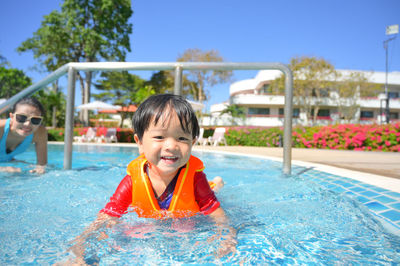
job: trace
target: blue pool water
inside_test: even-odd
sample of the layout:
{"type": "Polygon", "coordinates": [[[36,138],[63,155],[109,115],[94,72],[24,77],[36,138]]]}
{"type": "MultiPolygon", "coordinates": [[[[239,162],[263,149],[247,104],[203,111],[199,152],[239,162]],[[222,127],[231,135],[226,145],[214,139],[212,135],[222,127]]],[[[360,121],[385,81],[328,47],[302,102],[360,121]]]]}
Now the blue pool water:
{"type": "MultiPolygon", "coordinates": [[[[88,260],[99,261],[101,265],[164,264],[273,264],[312,264],[319,265],[332,264],[391,265],[400,263],[400,236],[389,229],[367,204],[375,201],[362,202],[361,192],[365,199],[384,197],[391,199],[391,207],[400,203],[400,197],[387,191],[375,191],[377,195],[371,195],[372,187],[358,181],[354,183],[344,178],[297,166],[293,167],[293,176],[288,177],[281,175],[281,163],[258,158],[203,152],[194,152],[206,165],[206,173],[209,178],[219,175],[224,178],[226,185],[217,195],[238,233],[237,251],[235,255],[219,258],[216,254],[220,241],[215,235],[215,227],[208,217],[199,216],[194,218],[163,222],[138,218],[132,213],[125,215],[119,224],[108,231],[109,239],[99,241],[91,238],[88,242],[88,260]]],[[[49,145],[50,170],[42,176],[27,173],[34,158],[33,149],[17,158],[29,163],[16,162],[12,164],[23,168],[23,174],[0,173],[0,265],[47,265],[68,260],[70,255],[67,251],[73,239],[83,231],[94,219],[99,211],[105,204],[125,174],[127,163],[138,155],[136,148],[100,146],[74,146],[73,170],[63,171],[63,145],[49,145]]],[[[392,225],[397,225],[395,220],[392,225]]]]}

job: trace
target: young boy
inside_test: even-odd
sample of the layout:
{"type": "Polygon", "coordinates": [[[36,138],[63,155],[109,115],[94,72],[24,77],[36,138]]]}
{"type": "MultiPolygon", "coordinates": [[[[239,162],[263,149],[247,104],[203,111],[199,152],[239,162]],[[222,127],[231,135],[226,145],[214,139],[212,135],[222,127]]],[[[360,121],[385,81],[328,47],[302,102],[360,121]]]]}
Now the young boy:
{"type": "MultiPolygon", "coordinates": [[[[236,241],[236,231],[229,226],[227,218],[208,182],[203,171],[204,167],[202,162],[190,154],[199,132],[199,127],[197,119],[191,106],[183,97],[170,94],[153,95],[140,105],[133,118],[134,138],[139,148],[140,156],[128,164],[127,173],[108,203],[100,212],[96,221],[80,236],[76,240],[76,244],[72,249],[78,257],[83,257],[84,250],[82,245],[90,233],[105,225],[108,227],[116,223],[118,218],[125,214],[129,206],[141,217],[160,219],[189,217],[197,214],[210,215],[220,229],[228,229],[229,233],[221,243],[222,246],[218,253],[222,256],[235,251],[236,241]]],[[[217,189],[222,185],[221,178],[215,179],[217,189]]]]}

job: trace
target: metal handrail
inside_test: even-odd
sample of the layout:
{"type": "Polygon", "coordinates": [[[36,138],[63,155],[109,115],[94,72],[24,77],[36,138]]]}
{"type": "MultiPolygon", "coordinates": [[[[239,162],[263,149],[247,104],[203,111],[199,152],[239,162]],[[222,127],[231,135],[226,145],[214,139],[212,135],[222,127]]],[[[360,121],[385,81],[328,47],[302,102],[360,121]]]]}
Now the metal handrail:
{"type": "Polygon", "coordinates": [[[283,170],[284,174],[291,174],[292,119],[293,107],[293,78],[291,70],[285,65],[281,63],[266,63],[260,62],[248,63],[244,62],[240,63],[226,62],[88,62],[86,63],[69,63],[61,67],[39,82],[29,87],[15,95],[0,105],[0,114],[7,110],[21,98],[29,96],[63,75],[68,72],[68,87],[66,109],[64,147],[64,169],[71,169],[72,157],[73,129],[74,102],[75,96],[76,71],[106,71],[129,70],[175,70],[175,82],[174,93],[180,95],[182,91],[182,71],[187,70],[253,70],[274,69],[282,71],[285,76],[285,96],[284,119],[283,154],[283,170]]]}

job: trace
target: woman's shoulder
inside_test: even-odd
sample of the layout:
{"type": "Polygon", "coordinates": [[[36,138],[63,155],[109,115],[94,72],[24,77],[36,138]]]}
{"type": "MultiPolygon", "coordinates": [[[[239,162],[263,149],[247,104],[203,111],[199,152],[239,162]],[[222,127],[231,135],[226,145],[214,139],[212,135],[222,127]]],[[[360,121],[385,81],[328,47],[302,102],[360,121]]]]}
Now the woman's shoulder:
{"type": "Polygon", "coordinates": [[[0,129],[3,129],[5,126],[7,119],[0,119],[0,129]]]}

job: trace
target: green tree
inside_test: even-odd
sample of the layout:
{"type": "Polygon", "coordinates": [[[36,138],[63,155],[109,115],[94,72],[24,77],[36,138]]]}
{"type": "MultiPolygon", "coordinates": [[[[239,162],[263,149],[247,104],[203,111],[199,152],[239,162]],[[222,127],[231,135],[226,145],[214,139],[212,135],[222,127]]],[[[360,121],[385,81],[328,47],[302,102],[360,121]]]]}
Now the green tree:
{"type": "Polygon", "coordinates": [[[24,89],[32,84],[31,79],[25,75],[25,73],[21,70],[13,68],[8,68],[1,66],[0,67],[0,98],[5,98],[7,99],[11,97],[24,89]]]}
{"type": "Polygon", "coordinates": [[[66,98],[64,94],[60,91],[56,91],[52,88],[47,88],[38,91],[33,95],[41,102],[43,106],[46,111],[45,118],[45,122],[47,126],[52,126],[53,128],[60,127],[64,127],[65,123],[65,114],[66,98]],[[53,112],[49,112],[50,109],[53,112]]]}
{"type": "MultiPolygon", "coordinates": [[[[48,71],[52,71],[64,64],[70,62],[94,62],[103,59],[110,61],[121,61],[125,60],[126,52],[130,50],[130,46],[129,35],[132,31],[132,24],[127,22],[133,13],[131,9],[131,1],[127,0],[65,0],[61,8],[61,13],[56,10],[45,16],[41,26],[31,37],[21,44],[17,51],[23,52],[26,51],[32,51],[35,58],[46,67],[48,71]]],[[[85,72],[85,76],[78,72],[78,78],[80,82],[82,90],[82,103],[88,103],[90,99],[90,90],[92,78],[92,72],[85,72]]],[[[88,113],[84,112],[83,121],[88,125],[88,113]]]]}
{"type": "Polygon", "coordinates": [[[165,93],[172,93],[174,89],[174,73],[173,71],[169,71],[161,70],[162,71],[154,72],[149,80],[145,82],[146,86],[148,86],[154,90],[156,94],[165,93]]]}
{"type": "MultiPolygon", "coordinates": [[[[208,99],[207,93],[204,88],[207,86],[213,86],[220,83],[230,82],[232,75],[232,71],[208,70],[189,70],[187,76],[187,82],[183,81],[185,87],[189,94],[193,95],[194,100],[202,102],[208,99]]],[[[223,62],[224,60],[217,50],[201,51],[203,50],[197,49],[189,49],[185,50],[183,54],[179,55],[177,61],[180,62],[223,62]]]]}
{"type": "Polygon", "coordinates": [[[9,64],[6,58],[5,56],[4,58],[4,56],[0,54],[0,66],[9,66],[9,64]]]}
{"type": "MultiPolygon", "coordinates": [[[[153,73],[149,81],[146,81],[146,85],[151,87],[157,94],[162,93],[173,93],[175,84],[174,83],[175,75],[175,71],[168,71],[163,70],[153,73]]],[[[183,86],[182,91],[182,95],[191,98],[195,99],[197,90],[197,82],[189,80],[187,75],[183,72],[182,79],[183,86]]]]}
{"type": "Polygon", "coordinates": [[[364,73],[358,72],[353,71],[345,75],[339,73],[337,77],[337,81],[333,87],[334,91],[332,99],[334,99],[337,104],[340,117],[349,123],[352,119],[359,118],[356,115],[360,107],[359,102],[360,97],[372,96],[376,96],[382,90],[381,86],[374,84],[368,82],[368,77],[364,73]]]}
{"type": "Polygon", "coordinates": [[[243,121],[245,120],[246,114],[245,108],[235,104],[231,104],[233,105],[228,105],[220,114],[221,117],[223,114],[227,114],[231,116],[231,122],[233,125],[237,123],[235,123],[235,118],[238,118],[243,121]]]}
{"type": "MultiPolygon", "coordinates": [[[[289,66],[293,73],[293,88],[294,104],[300,107],[301,111],[306,114],[307,124],[311,119],[315,123],[320,107],[324,105],[334,82],[337,78],[337,74],[333,66],[329,62],[322,58],[302,56],[304,57],[296,57],[292,59],[289,66]]],[[[283,91],[284,87],[284,78],[283,75],[271,83],[272,88],[283,91]]]]}
{"type": "MultiPolygon", "coordinates": [[[[131,74],[127,71],[122,71],[120,72],[103,72],[101,75],[102,79],[97,81],[99,82],[95,85],[97,89],[102,92],[93,95],[94,98],[99,100],[111,102],[116,105],[125,106],[133,105],[134,104],[138,105],[151,95],[155,94],[155,91],[149,86],[145,86],[145,80],[136,75],[131,74]]],[[[121,112],[121,127],[124,120],[129,114],[126,112],[121,112]]]]}

